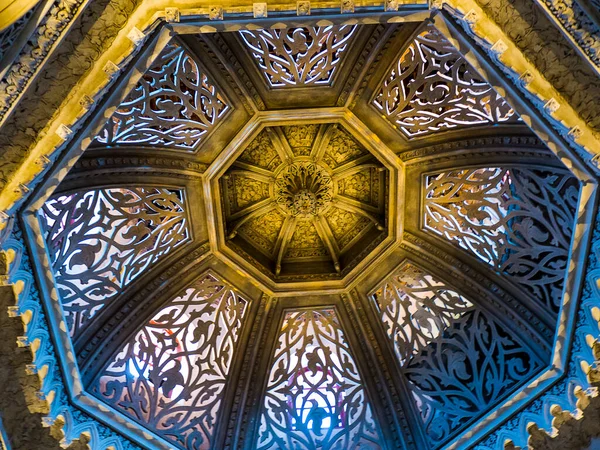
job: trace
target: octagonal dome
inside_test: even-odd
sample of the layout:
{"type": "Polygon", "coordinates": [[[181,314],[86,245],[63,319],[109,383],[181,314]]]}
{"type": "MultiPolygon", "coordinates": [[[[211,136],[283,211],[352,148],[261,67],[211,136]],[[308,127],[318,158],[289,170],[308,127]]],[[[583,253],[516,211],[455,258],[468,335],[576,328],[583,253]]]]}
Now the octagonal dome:
{"type": "Polygon", "coordinates": [[[265,127],[242,151],[220,180],[223,205],[224,225],[228,239],[226,245],[278,281],[293,281],[326,279],[346,274],[371,252],[387,235],[387,216],[389,212],[388,169],[342,126],[334,123],[265,127]]]}
{"type": "Polygon", "coordinates": [[[500,75],[492,76],[456,46],[440,18],[423,22],[423,16],[408,11],[387,21],[376,15],[357,22],[309,16],[298,23],[286,16],[254,24],[238,22],[214,28],[193,21],[161,30],[81,131],[82,137],[39,187],[23,217],[39,283],[75,405],[144,448],[210,449],[233,448],[260,449],[301,448],[408,450],[466,448],[499,423],[493,410],[514,411],[523,405],[525,395],[556,375],[552,370],[565,346],[554,345],[555,331],[571,321],[564,306],[578,288],[580,267],[568,267],[569,258],[585,240],[587,231],[575,228],[592,198],[576,156],[561,148],[561,159],[528,128],[527,104],[505,97],[500,75]]]}

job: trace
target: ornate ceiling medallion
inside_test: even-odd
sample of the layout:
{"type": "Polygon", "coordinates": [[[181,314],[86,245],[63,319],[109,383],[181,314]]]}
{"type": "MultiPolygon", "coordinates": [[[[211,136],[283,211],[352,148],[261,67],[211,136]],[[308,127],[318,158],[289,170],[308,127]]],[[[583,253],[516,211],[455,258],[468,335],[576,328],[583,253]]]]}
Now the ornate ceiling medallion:
{"type": "Polygon", "coordinates": [[[388,169],[367,150],[345,127],[334,124],[310,124],[264,128],[248,144],[221,180],[224,225],[228,239],[226,244],[248,262],[277,281],[297,281],[339,279],[355,266],[388,235],[388,169]]]}
{"type": "Polygon", "coordinates": [[[299,162],[292,164],[283,171],[276,179],[277,192],[276,191],[277,204],[281,205],[285,211],[295,217],[307,218],[322,213],[327,206],[331,203],[332,197],[332,182],[330,176],[323,168],[316,164],[299,162]]]}

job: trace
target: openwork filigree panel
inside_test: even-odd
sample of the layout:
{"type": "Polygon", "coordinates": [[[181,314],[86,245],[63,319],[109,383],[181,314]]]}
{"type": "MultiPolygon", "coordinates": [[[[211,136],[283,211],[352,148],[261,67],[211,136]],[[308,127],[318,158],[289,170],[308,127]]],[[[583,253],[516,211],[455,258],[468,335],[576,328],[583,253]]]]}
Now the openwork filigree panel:
{"type": "Polygon", "coordinates": [[[170,252],[190,239],[187,214],[182,190],[146,187],[97,189],[56,196],[47,201],[40,212],[41,223],[69,331],[72,336],[111,299],[117,295],[146,269],[170,252]]]}
{"type": "Polygon", "coordinates": [[[559,309],[578,199],[579,183],[568,171],[554,168],[540,169],[491,167],[455,170],[428,176],[424,202],[424,224],[425,228],[460,246],[501,273],[508,275],[541,302],[555,312],[559,309]]]}
{"type": "Polygon", "coordinates": [[[355,31],[356,27],[348,25],[340,26],[307,27],[284,29],[242,30],[240,34],[265,76],[270,86],[275,87],[319,85],[328,85],[332,80],[335,72],[338,67],[355,31]]]}
{"type": "Polygon", "coordinates": [[[442,282],[433,277],[411,263],[404,263],[398,272],[387,278],[372,295],[376,303],[387,334],[393,340],[395,352],[401,366],[405,365],[412,356],[426,349],[429,344],[440,336],[444,329],[448,327],[453,319],[457,318],[467,310],[473,307],[472,303],[442,282]]]}
{"type": "Polygon", "coordinates": [[[224,97],[203,68],[187,50],[175,43],[171,43],[165,49],[133,90],[119,107],[96,138],[97,141],[106,144],[131,144],[156,145],[191,150],[211,131],[230,109],[224,97]]]}
{"type": "Polygon", "coordinates": [[[272,363],[262,410],[256,448],[262,449],[335,450],[381,449],[380,439],[361,379],[338,318],[334,309],[286,311],[278,339],[278,344],[272,363]]]}
{"type": "Polygon", "coordinates": [[[163,307],[118,353],[103,372],[92,391],[98,398],[157,433],[177,447],[185,449],[205,449],[214,448],[214,433],[224,392],[232,362],[236,352],[236,344],[248,304],[213,274],[206,274],[163,307]]]}
{"type": "Polygon", "coordinates": [[[448,439],[457,434],[474,420],[490,410],[501,401],[507,399],[511,392],[542,369],[544,364],[523,345],[508,332],[505,327],[478,310],[469,310],[451,323],[436,340],[412,358],[403,371],[409,383],[409,387],[424,424],[426,435],[433,446],[437,447],[448,439]]]}
{"type": "Polygon", "coordinates": [[[470,65],[452,44],[432,25],[427,25],[401,55],[377,90],[372,104],[394,125],[398,127],[407,137],[421,136],[459,127],[517,120],[514,111],[470,65]]]}
{"type": "Polygon", "coordinates": [[[503,326],[445,283],[410,263],[405,263],[370,295],[377,306],[385,331],[393,343],[397,359],[402,372],[406,378],[414,401],[423,421],[425,432],[432,446],[436,448],[508,396],[522,382],[532,377],[542,366],[542,362],[503,326]]]}

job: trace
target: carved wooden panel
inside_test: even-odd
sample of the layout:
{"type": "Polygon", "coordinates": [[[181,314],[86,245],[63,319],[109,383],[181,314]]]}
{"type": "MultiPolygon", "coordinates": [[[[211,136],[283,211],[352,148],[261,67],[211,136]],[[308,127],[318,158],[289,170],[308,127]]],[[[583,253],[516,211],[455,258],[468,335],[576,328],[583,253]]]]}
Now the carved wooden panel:
{"type": "Polygon", "coordinates": [[[178,296],[167,303],[123,346],[108,365],[92,388],[92,392],[100,399],[134,420],[150,428],[178,448],[203,450],[213,448],[215,429],[218,423],[220,407],[233,359],[236,355],[236,344],[247,309],[247,301],[240,297],[215,275],[209,273],[202,276],[178,296]]]}
{"type": "Polygon", "coordinates": [[[70,334],[74,336],[87,321],[149,267],[190,239],[189,226],[183,191],[175,189],[140,187],[136,188],[112,188],[85,190],[53,197],[44,204],[40,215],[41,223],[64,313],[70,334]]]}
{"type": "Polygon", "coordinates": [[[376,91],[372,103],[378,111],[407,137],[424,136],[441,131],[475,125],[483,125],[517,120],[514,111],[472,67],[451,43],[432,25],[428,24],[418,34],[398,59],[376,91]]]}
{"type": "Polygon", "coordinates": [[[402,373],[406,378],[415,405],[421,416],[425,433],[433,449],[437,448],[512,392],[523,381],[528,379],[542,367],[543,362],[491,315],[478,308],[474,303],[460,294],[452,287],[411,263],[404,263],[399,269],[385,280],[370,296],[376,305],[386,333],[393,344],[398,363],[402,373]]]}
{"type": "Polygon", "coordinates": [[[424,228],[463,248],[501,273],[508,276],[554,312],[558,312],[563,287],[579,192],[579,183],[566,169],[540,169],[488,167],[453,170],[427,176],[424,198],[424,228]]]}
{"type": "Polygon", "coordinates": [[[176,42],[172,42],[164,50],[128,96],[119,107],[96,138],[97,142],[108,145],[121,144],[155,145],[187,150],[193,150],[225,116],[231,107],[219,89],[209,77],[206,71],[191,53],[176,42]]]}
{"type": "Polygon", "coordinates": [[[353,450],[382,448],[381,440],[363,384],[335,310],[328,308],[312,310],[293,310],[285,312],[268,378],[256,444],[256,449],[296,449],[300,450],[337,449],[353,450]]]}
{"type": "Polygon", "coordinates": [[[276,88],[295,86],[329,85],[331,82],[344,54],[348,49],[356,27],[351,25],[335,26],[306,27],[283,29],[242,30],[240,34],[269,85],[276,88]]]}

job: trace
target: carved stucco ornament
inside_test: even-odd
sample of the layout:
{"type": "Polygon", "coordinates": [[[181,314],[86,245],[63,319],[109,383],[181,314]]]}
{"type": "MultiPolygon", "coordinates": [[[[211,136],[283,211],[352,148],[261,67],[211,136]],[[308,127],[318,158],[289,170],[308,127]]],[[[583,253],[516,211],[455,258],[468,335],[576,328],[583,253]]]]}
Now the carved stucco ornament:
{"type": "Polygon", "coordinates": [[[309,122],[305,124],[265,128],[248,144],[221,180],[224,221],[228,236],[227,243],[252,264],[280,279],[291,280],[325,279],[332,276],[339,277],[356,265],[369,251],[369,246],[386,238],[387,170],[348,130],[337,124],[314,124],[309,122]]]}
{"type": "Polygon", "coordinates": [[[280,174],[276,180],[277,191],[276,196],[278,204],[285,208],[288,213],[295,217],[307,217],[319,215],[330,204],[332,197],[331,189],[332,185],[330,176],[323,168],[316,164],[312,163],[293,163],[280,174]]]}
{"type": "MultiPolygon", "coordinates": [[[[559,112],[563,109],[562,105],[561,108],[557,111],[559,112]]],[[[18,183],[22,185],[24,184],[22,183],[18,183]]],[[[139,27],[142,29],[143,29],[143,27],[139,27]]],[[[547,97],[550,98],[554,98],[552,97],[547,97]]],[[[493,42],[497,42],[495,41],[497,40],[493,41],[493,42]]],[[[75,127],[72,128],[75,129],[75,127]]],[[[559,101],[561,100],[560,98],[559,101]]],[[[308,203],[310,203],[309,201],[308,203]]]]}

